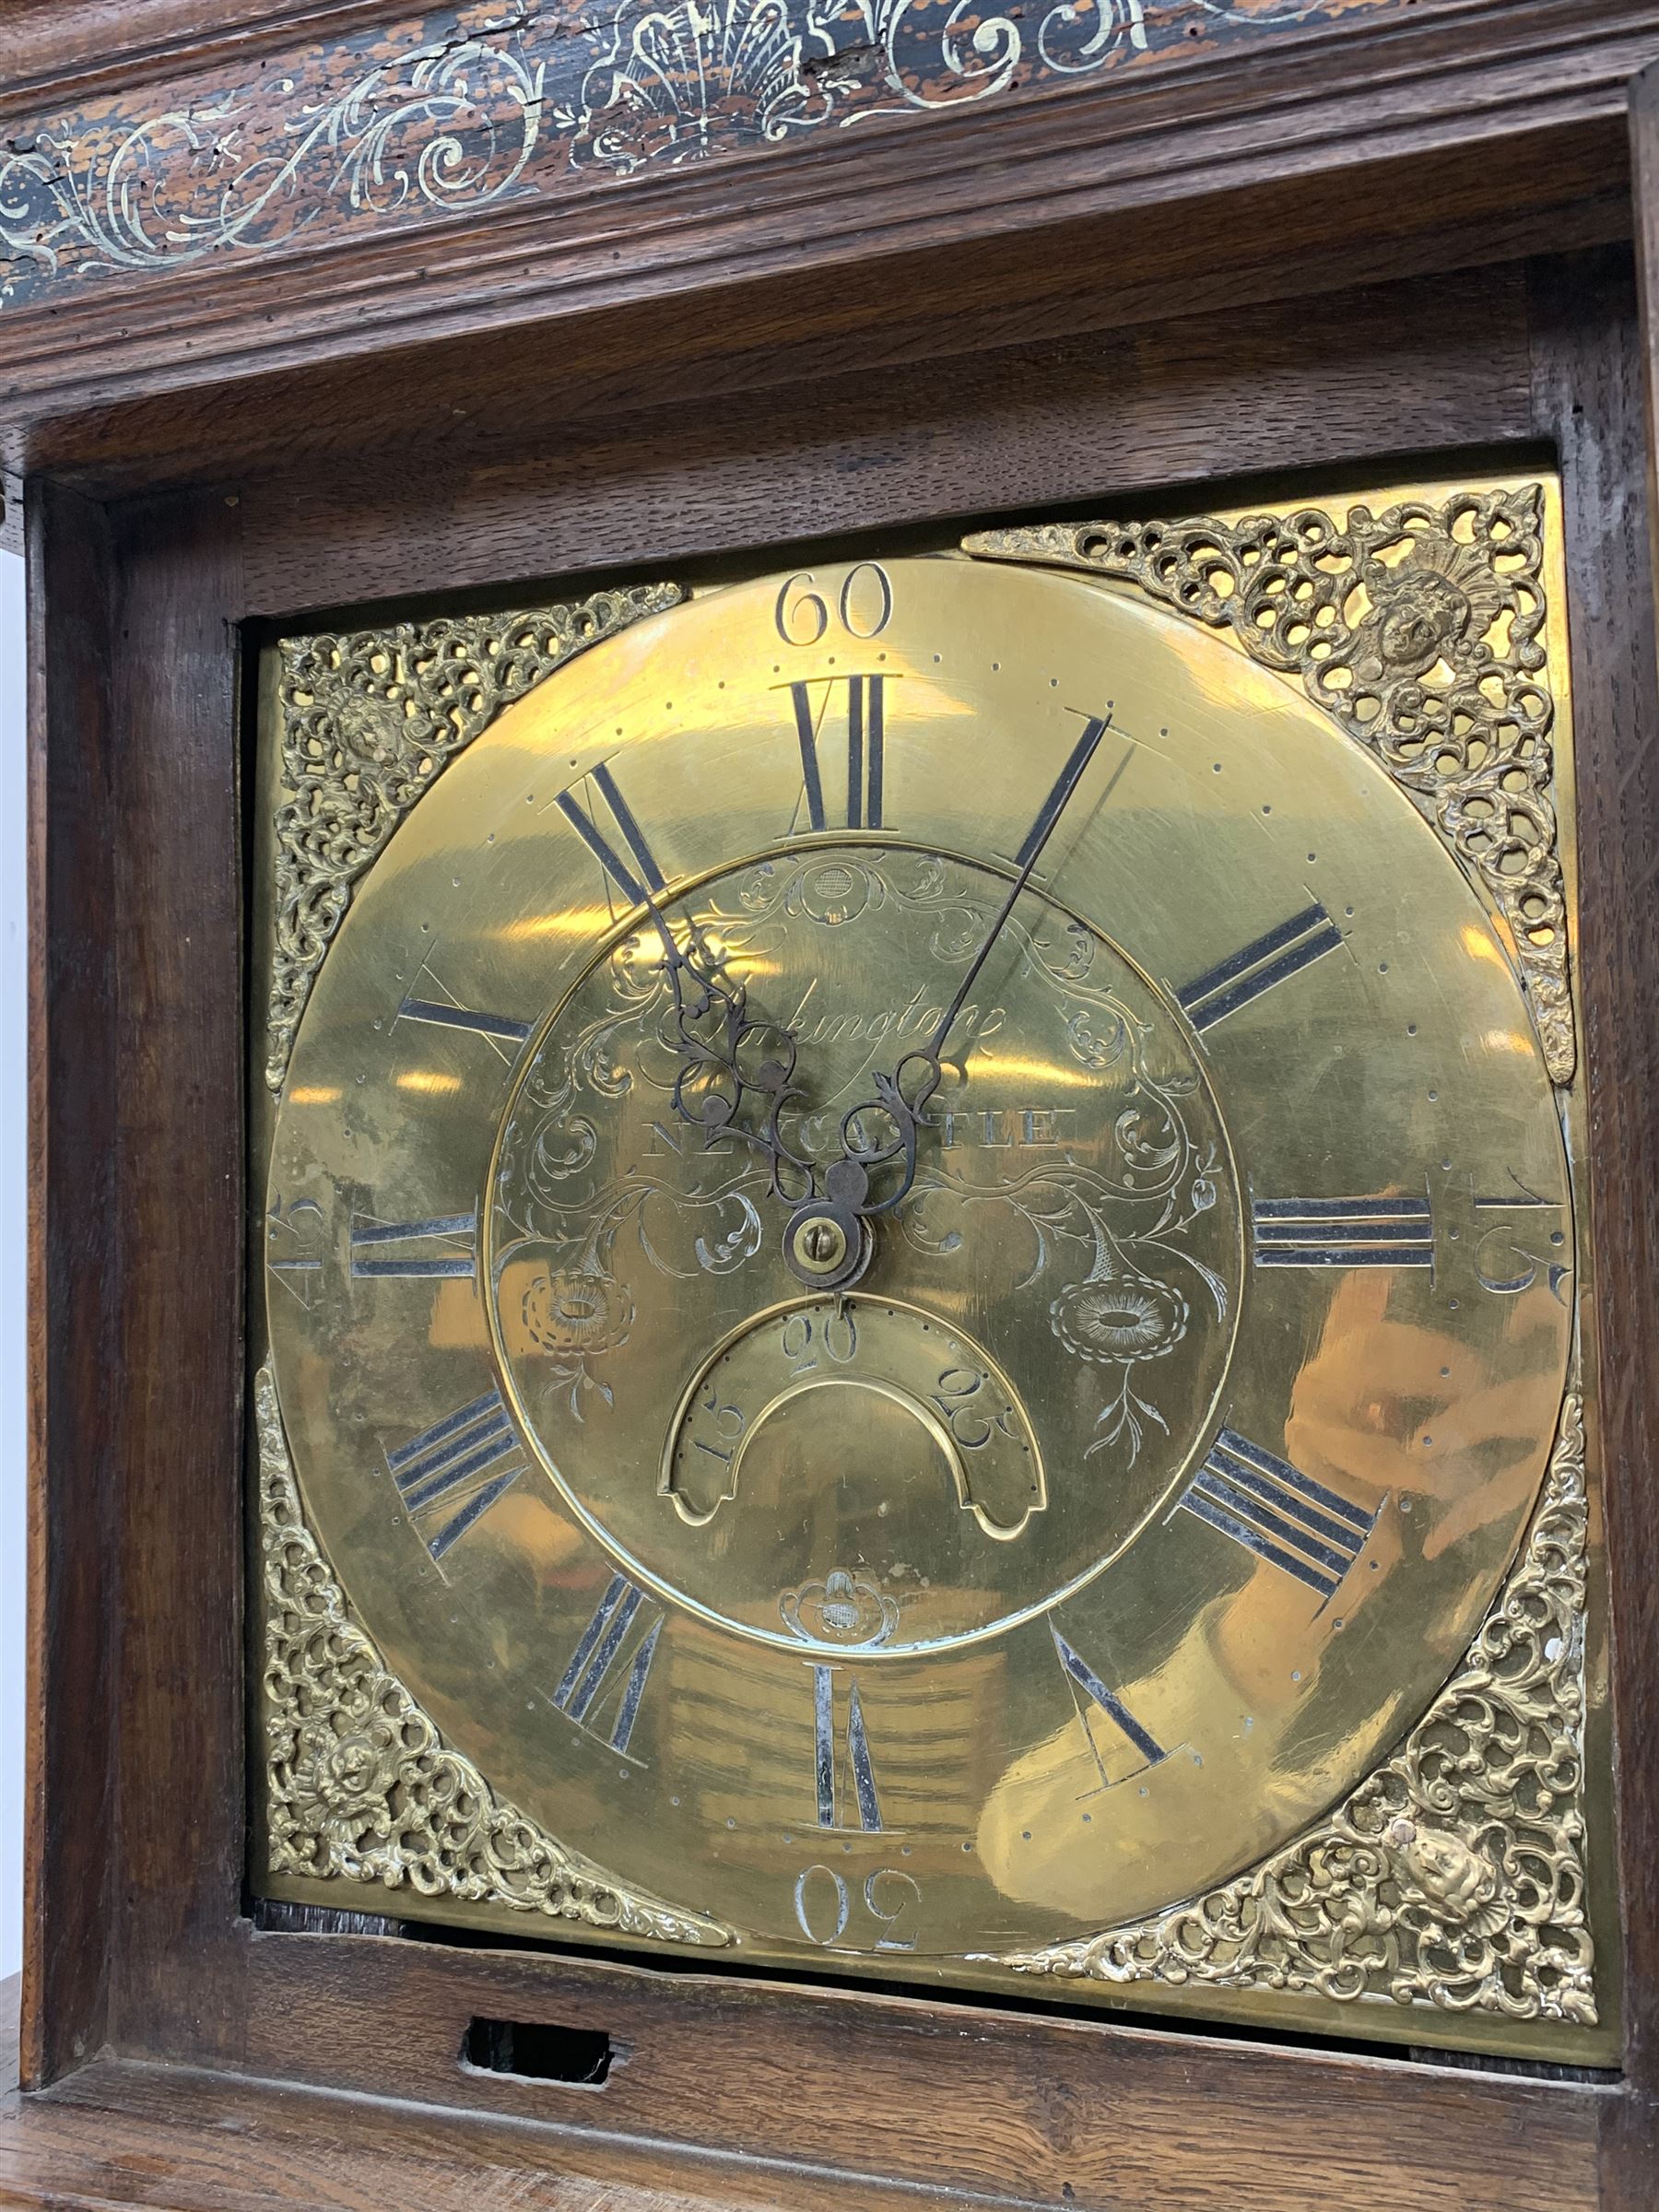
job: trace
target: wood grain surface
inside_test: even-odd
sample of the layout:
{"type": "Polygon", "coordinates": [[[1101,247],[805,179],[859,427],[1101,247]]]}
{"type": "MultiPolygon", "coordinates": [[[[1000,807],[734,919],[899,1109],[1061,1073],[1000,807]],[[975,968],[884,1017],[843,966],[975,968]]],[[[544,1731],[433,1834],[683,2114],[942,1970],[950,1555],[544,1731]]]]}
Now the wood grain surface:
{"type": "MultiPolygon", "coordinates": [[[[608,2089],[542,2091],[542,2120],[510,2117],[488,2098],[498,2078],[473,2076],[466,2113],[179,2068],[100,2061],[41,2098],[0,2100],[0,2203],[64,2206],[167,2206],[173,2212],[276,2212],[276,2207],[351,2207],[353,2212],[471,2212],[480,2201],[567,2212],[720,2212],[774,2206],[793,2212],[884,2212],[944,2205],[1110,2212],[1372,2212],[1380,2201],[1415,2212],[1551,2212],[1595,2205],[1595,2133],[1612,2092],[1480,2083],[1441,2069],[1361,2065],[1372,2078],[1356,2097],[1343,2065],[1247,2053],[1235,2095],[1207,2102],[1216,2077],[1205,2065],[1171,2064],[1173,2039],[1147,2036],[1139,2065],[1098,2067],[1090,2083],[1014,2043],[996,2064],[1027,2073],[1026,2113],[1016,2123],[976,2101],[975,2036],[959,2028],[944,2052],[951,2075],[966,2056],[968,2077],[910,2104],[908,2183],[886,2168],[879,2134],[858,2158],[818,2161],[811,2134],[790,2127],[812,2111],[814,2048],[782,2041],[763,2056],[747,2044],[714,2041],[724,2024],[717,2013],[707,2018],[701,2066],[741,2074],[759,2124],[790,2154],[750,2157],[637,2135],[615,2116],[608,2089]],[[1144,2091],[1155,2072],[1163,2087],[1149,2101],[1144,2091]]],[[[868,2081],[882,2113],[915,2088],[907,2067],[888,2089],[868,2081]]]]}
{"type": "Polygon", "coordinates": [[[120,1938],[112,1975],[112,2039],[166,2048],[207,2036],[199,2006],[181,2019],[167,2013],[171,1962],[207,1927],[221,1927],[239,1912],[243,1862],[241,1516],[245,1142],[242,1067],[241,824],[237,639],[223,611],[238,595],[237,540],[221,500],[183,496],[135,504],[115,518],[121,643],[112,692],[119,766],[110,810],[122,828],[115,847],[117,1136],[115,1230],[121,1256],[118,1359],[103,1388],[120,1445],[112,1530],[121,1591],[122,1720],[112,1750],[120,1832],[120,1938]]]}
{"type": "MultiPolygon", "coordinates": [[[[817,282],[823,314],[855,313],[876,326],[903,294],[876,272],[915,253],[967,258],[1002,240],[1018,261],[1036,231],[1093,224],[1093,249],[1133,290],[1152,285],[1160,254],[1195,253],[1228,272],[1235,291],[1261,299],[1295,284],[1302,261],[1380,276],[1379,253],[1408,242],[1421,268],[1461,238],[1460,259],[1488,258],[1527,224],[1534,250],[1570,247],[1594,210],[1622,222],[1626,85],[1659,48],[1659,10],[1641,0],[1436,0],[1417,7],[1368,9],[1316,38],[1235,42],[1206,64],[1077,79],[1053,91],[929,113],[909,129],[880,124],[575,186],[554,201],[507,195],[475,213],[269,253],[225,251],[129,284],[76,286],[72,297],[0,311],[0,465],[48,466],[32,441],[48,422],[260,374],[276,375],[443,337],[485,339],[660,300],[707,331],[720,296],[739,285],[817,282]],[[1572,182],[1590,148],[1596,174],[1572,182]]],[[[261,81],[285,81],[268,56],[261,81]]]]}
{"type": "Polygon", "coordinates": [[[117,1124],[114,733],[112,701],[114,574],[108,513],[50,482],[31,494],[28,634],[29,1213],[28,1263],[29,1699],[27,1727],[25,1952],[29,1971],[28,2075],[45,2078],[78,2062],[105,2041],[114,1852],[113,1778],[108,1763],[115,1708],[115,1564],[108,1539],[119,1441],[110,1382],[110,1350],[119,1333],[121,1264],[114,1234],[117,1124]]]}
{"type": "MultiPolygon", "coordinates": [[[[1351,368],[1361,343],[1417,348],[1428,404],[1438,387],[1488,377],[1476,345],[1448,345],[1448,333],[1485,328],[1484,299],[1515,275],[1473,264],[1512,261],[1537,240],[1537,212],[1513,208],[1501,166],[1487,167],[1477,186],[1425,192],[1419,165],[1406,162],[1368,181],[1369,233],[1324,237],[1270,271],[1240,253],[1237,239],[1299,231],[1307,222],[1306,194],[1289,183],[1218,207],[1190,206],[1172,228],[1155,208],[1116,221],[1083,220],[1045,232],[1040,253],[1024,238],[966,241],[853,267],[828,283],[809,261],[761,282],[721,282],[693,297],[604,306],[549,329],[535,321],[268,372],[229,385],[194,382],[190,361],[174,358],[168,387],[41,423],[10,417],[16,459],[101,500],[159,483],[239,483],[273,466],[296,484],[352,465],[359,477],[394,472],[425,484],[429,512],[441,512],[449,482],[486,457],[576,461],[590,442],[618,446],[642,417],[699,444],[719,434],[735,442],[759,396],[792,391],[799,430],[810,436],[809,387],[840,378],[861,383],[863,433],[884,419],[886,386],[903,372],[914,406],[937,403],[949,363],[999,354],[1010,406],[1050,351],[1115,336],[1100,356],[1144,388],[1157,373],[1167,322],[1188,356],[1198,346],[1217,363],[1238,326],[1234,417],[1240,437],[1254,442],[1286,433],[1285,382],[1301,359],[1333,363],[1327,404],[1352,423],[1363,406],[1363,383],[1351,368]],[[1451,267],[1465,273],[1441,278],[1437,321],[1425,306],[1398,342],[1382,325],[1388,307],[1361,298],[1406,276],[1451,267]],[[1362,314],[1339,370],[1344,321],[1362,314]],[[1281,358],[1268,365],[1259,348],[1268,330],[1281,358]],[[1249,386],[1265,372],[1269,382],[1253,413],[1249,386]],[[1306,300],[1299,319],[1282,317],[1288,298],[1306,300]]],[[[1597,132],[1582,127],[1552,138],[1547,172],[1555,196],[1544,229],[1566,250],[1625,236],[1630,205],[1624,170],[1597,132]]],[[[1193,387],[1191,364],[1172,361],[1171,402],[1193,387]]],[[[1420,408],[1397,373],[1392,382],[1413,415],[1420,408]]],[[[94,371],[109,352],[101,338],[85,359],[94,371]]],[[[1109,389],[1095,403],[1110,417],[1109,389]]]]}
{"type": "Polygon", "coordinates": [[[854,339],[823,347],[808,364],[821,373],[689,408],[673,402],[561,420],[563,388],[526,379],[498,397],[471,393],[478,428],[459,422],[436,475],[402,466],[389,453],[244,479],[240,491],[246,613],[268,613],[490,583],[531,574],[676,564],[859,532],[932,524],[1016,508],[1170,499],[1172,486],[1301,466],[1312,425],[1328,465],[1532,436],[1524,286],[1515,268],[1345,294],[1288,323],[1284,308],[1188,318],[1132,332],[1056,337],[945,361],[871,363],[854,339]],[[1479,339],[1454,350],[1444,344],[1450,320],[1479,339]]]}

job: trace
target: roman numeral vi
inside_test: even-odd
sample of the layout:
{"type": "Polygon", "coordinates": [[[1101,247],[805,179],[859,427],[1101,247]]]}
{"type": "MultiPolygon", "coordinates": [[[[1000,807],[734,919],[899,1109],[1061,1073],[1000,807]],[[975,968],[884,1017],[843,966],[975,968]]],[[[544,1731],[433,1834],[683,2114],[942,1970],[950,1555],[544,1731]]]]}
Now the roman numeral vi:
{"type": "MultiPolygon", "coordinates": [[[[838,1786],[838,1764],[834,1700],[834,1667],[827,1665],[814,1665],[815,1771],[818,1825],[822,1828],[852,1827],[851,1818],[837,1819],[839,1799],[847,1814],[853,1808],[844,1805],[845,1791],[838,1786]]],[[[846,1764],[852,1783],[859,1829],[866,1832],[880,1832],[883,1826],[875,1775],[857,1684],[851,1685],[848,1701],[846,1764]]]]}

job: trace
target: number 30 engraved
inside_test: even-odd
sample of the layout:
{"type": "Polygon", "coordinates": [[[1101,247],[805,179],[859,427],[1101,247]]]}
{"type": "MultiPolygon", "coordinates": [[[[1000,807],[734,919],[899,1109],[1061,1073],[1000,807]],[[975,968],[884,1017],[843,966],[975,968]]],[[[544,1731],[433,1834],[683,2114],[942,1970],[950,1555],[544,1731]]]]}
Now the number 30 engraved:
{"type": "MultiPolygon", "coordinates": [[[[852,1896],[844,1877],[826,1865],[813,1864],[797,1876],[793,1893],[796,1921],[806,1939],[825,1948],[837,1944],[846,1933],[852,1911],[852,1896]]],[[[880,1868],[869,1875],[863,1886],[863,1903],[870,1918],[882,1929],[872,1947],[877,1950],[913,1950],[917,1937],[913,1921],[906,1925],[906,1916],[920,1909],[921,1889],[911,1877],[894,1868],[880,1868]]],[[[867,1947],[856,1943],[850,1947],[867,1947]]]]}

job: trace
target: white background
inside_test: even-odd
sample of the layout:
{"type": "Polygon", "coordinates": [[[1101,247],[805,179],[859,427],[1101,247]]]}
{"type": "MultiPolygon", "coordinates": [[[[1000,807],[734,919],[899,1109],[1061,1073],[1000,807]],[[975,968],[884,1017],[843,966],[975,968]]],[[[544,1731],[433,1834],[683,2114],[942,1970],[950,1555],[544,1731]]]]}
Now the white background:
{"type": "Polygon", "coordinates": [[[17,1971],[20,1963],[24,1608],[24,1323],[26,1042],[24,672],[23,562],[13,555],[0,552],[0,1981],[17,1971]]]}

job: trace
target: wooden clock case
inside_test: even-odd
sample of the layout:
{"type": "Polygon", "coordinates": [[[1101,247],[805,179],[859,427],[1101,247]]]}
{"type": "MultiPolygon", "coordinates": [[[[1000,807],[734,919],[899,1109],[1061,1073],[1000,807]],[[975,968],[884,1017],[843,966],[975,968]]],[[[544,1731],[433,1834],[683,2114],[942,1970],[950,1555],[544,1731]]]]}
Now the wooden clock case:
{"type": "MultiPolygon", "coordinates": [[[[1276,47],[1240,40],[1171,66],[645,175],[560,202],[509,198],[474,219],[352,233],[53,295],[0,317],[0,436],[8,532],[29,559],[31,887],[31,1783],[20,2095],[0,2106],[0,2202],[193,2206],[474,2203],[481,2188],[559,2206],[982,2205],[1634,2211],[1659,2204],[1659,791],[1642,289],[1659,244],[1659,6],[1629,0],[1420,0],[1276,47]],[[1182,512],[1319,480],[1394,481],[1559,458],[1564,488],[1583,874],[1580,993],[1592,1118],[1623,1948],[1623,2068],[1586,2078],[1250,2036],[641,1967],[535,1949],[256,1929],[247,1903],[244,1591],[244,802],[248,641],[278,619],[557,578],[559,589],[915,531],[1005,513],[1182,512]],[[612,2039],[602,2086],[526,2080],[463,2060],[473,2019],[553,2023],[612,2039]]],[[[0,135],[74,101],[224,58],[276,68],[325,31],[377,36],[385,5],[13,0],[0,59],[0,135]]]]}

